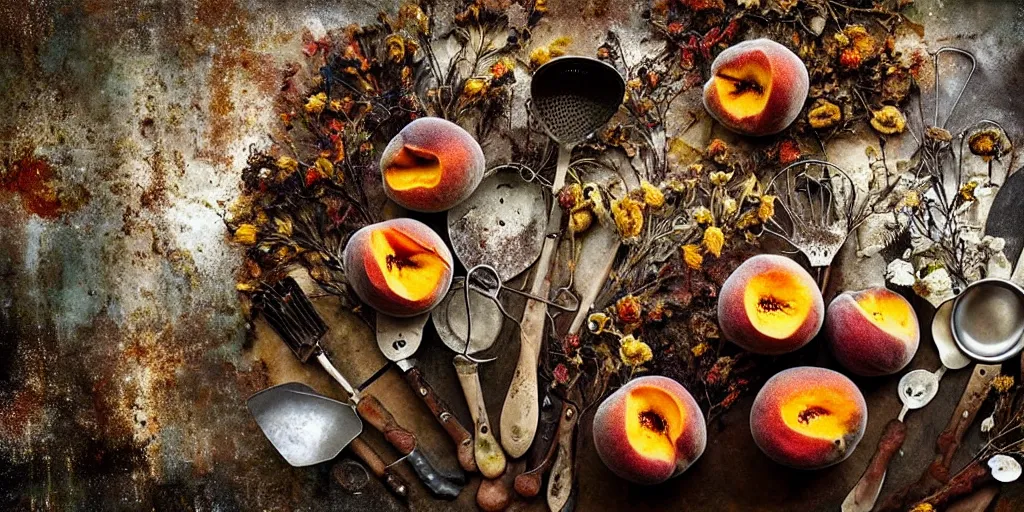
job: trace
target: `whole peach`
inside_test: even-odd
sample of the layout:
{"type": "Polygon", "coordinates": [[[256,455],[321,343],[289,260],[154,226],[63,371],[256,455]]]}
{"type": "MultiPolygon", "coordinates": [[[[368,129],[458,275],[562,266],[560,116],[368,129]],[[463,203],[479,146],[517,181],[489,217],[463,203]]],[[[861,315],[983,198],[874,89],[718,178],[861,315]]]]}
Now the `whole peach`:
{"type": "Polygon", "coordinates": [[[706,427],[704,418],[695,400],[683,386],[674,380],[660,376],[646,376],[632,380],[604,400],[597,410],[593,424],[593,435],[595,447],[600,458],[611,471],[620,477],[641,484],[654,484],[662,482],[683,472],[702,455],[706,445],[706,427]]]}
{"type": "Polygon", "coordinates": [[[451,254],[440,237],[426,225],[413,219],[400,218],[365,226],[352,235],[346,246],[342,256],[346,276],[352,289],[363,302],[380,312],[397,317],[409,317],[428,311],[438,304],[446,294],[451,284],[453,262],[451,254]]]}
{"type": "Polygon", "coordinates": [[[485,163],[484,156],[478,143],[469,133],[455,123],[439,118],[425,117],[414,120],[403,128],[389,143],[382,154],[380,162],[384,189],[387,196],[400,205],[411,210],[425,212],[435,212],[447,210],[469,197],[477,187],[483,178],[485,163]]]}
{"type": "Polygon", "coordinates": [[[770,458],[781,464],[798,469],[818,469],[836,464],[846,459],[853,451],[863,436],[867,421],[867,407],[863,395],[854,383],[838,372],[818,367],[795,367],[778,373],[766,382],[755,398],[750,415],[750,427],[755,443],[770,458]]]}
{"type": "Polygon", "coordinates": [[[756,39],[742,42],[728,48],[718,55],[711,65],[711,77],[704,86],[703,99],[706,110],[725,127],[737,133],[755,136],[770,135],[784,130],[799,116],[807,97],[809,89],[809,77],[807,69],[802,60],[785,46],[768,39],[756,39]]]}
{"type": "Polygon", "coordinates": [[[839,295],[830,303],[826,315],[825,329],[833,353],[840,364],[854,374],[864,376],[890,375],[907,367],[919,347],[920,333],[919,323],[912,305],[902,296],[883,287],[877,287],[855,292],[846,292],[839,295]]]}
{"type": "Polygon", "coordinates": [[[725,281],[718,299],[718,319],[724,338],[751,352],[774,355],[791,352],[807,344],[820,330],[824,317],[824,305],[822,296],[814,280],[806,270],[794,261],[784,256],[762,254],[750,258],[741,264],[725,281]]]}

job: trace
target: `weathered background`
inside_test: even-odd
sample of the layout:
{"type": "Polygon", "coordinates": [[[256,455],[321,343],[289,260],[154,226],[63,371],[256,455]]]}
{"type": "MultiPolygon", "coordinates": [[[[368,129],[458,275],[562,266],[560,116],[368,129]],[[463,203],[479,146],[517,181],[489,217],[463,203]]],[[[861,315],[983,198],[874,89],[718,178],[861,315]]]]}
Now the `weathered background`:
{"type": "MultiPolygon", "coordinates": [[[[300,35],[369,20],[390,1],[282,2],[255,0],[196,0],[191,2],[99,0],[77,2],[5,0],[0,7],[0,163],[0,330],[0,509],[388,509],[401,507],[374,482],[360,495],[347,495],[330,483],[329,466],[291,469],[274,453],[244,409],[244,398],[267,385],[292,378],[317,379],[310,371],[265,362],[291,357],[277,349],[250,341],[232,277],[241,253],[226,241],[220,206],[238,194],[238,177],[250,144],[265,144],[281,66],[300,55],[300,35]]],[[[710,427],[710,442],[703,459],[683,477],[655,488],[631,487],[614,478],[600,463],[586,438],[581,444],[580,510],[644,509],[751,510],[835,509],[866,464],[885,421],[899,410],[894,378],[862,382],[873,415],[863,445],[844,465],[809,474],[775,466],[755,448],[747,428],[748,398],[710,427]]],[[[912,18],[927,25],[926,42],[932,50],[950,43],[978,52],[982,67],[959,112],[1003,121],[1012,139],[1020,140],[1024,108],[1019,100],[1024,57],[1024,6],[1012,1],[925,0],[909,11],[912,18]]],[[[540,43],[562,32],[574,36],[574,52],[591,54],[608,27],[619,26],[625,41],[638,24],[642,3],[551,1],[552,13],[535,36],[540,43]]],[[[917,477],[967,378],[966,371],[947,376],[936,403],[908,417],[910,432],[903,458],[893,462],[886,491],[917,477]]],[[[468,422],[449,360],[436,341],[428,340],[421,353],[428,376],[468,422]]],[[[499,363],[482,369],[495,422],[517,350],[513,345],[499,363]]],[[[430,429],[424,439],[441,464],[452,466],[447,443],[419,405],[405,406],[398,416],[430,429]]],[[[390,404],[417,404],[392,373],[374,385],[390,404]]],[[[366,330],[339,334],[333,341],[373,349],[366,330]]],[[[938,363],[927,337],[913,366],[934,368],[938,363]]],[[[1020,489],[1005,489],[999,510],[1020,510],[1020,489]]],[[[431,502],[416,488],[413,509],[446,509],[450,504],[431,502]]],[[[456,506],[471,508],[473,491],[466,490],[456,506]]],[[[848,260],[844,276],[864,262],[848,260]]]]}

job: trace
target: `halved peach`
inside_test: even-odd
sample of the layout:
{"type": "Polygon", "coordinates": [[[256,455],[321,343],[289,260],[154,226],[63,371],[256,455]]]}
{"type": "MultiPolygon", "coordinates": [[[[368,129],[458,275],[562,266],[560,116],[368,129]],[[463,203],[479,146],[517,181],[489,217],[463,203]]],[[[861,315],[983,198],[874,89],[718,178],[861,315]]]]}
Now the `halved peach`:
{"type": "Polygon", "coordinates": [[[718,317],[723,336],[728,340],[751,352],[772,355],[787,353],[806,345],[820,330],[824,316],[823,298],[814,280],[806,270],[794,261],[783,256],[766,254],[752,257],[740,265],[725,281],[718,299],[718,317]]]}
{"type": "Polygon", "coordinates": [[[863,436],[867,421],[867,407],[862,393],[850,379],[835,371],[814,367],[797,367],[780,372],[768,380],[756,396],[750,415],[750,427],[755,443],[770,458],[781,464],[798,469],[817,469],[837,464],[850,456],[863,436]]]}
{"type": "Polygon", "coordinates": [[[403,128],[389,143],[382,154],[380,165],[385,193],[394,201],[407,209],[424,212],[435,212],[447,210],[469,197],[482,180],[485,166],[484,156],[479,144],[471,135],[459,126],[441,118],[426,117],[414,120],[403,128]]]}
{"type": "Polygon", "coordinates": [[[697,403],[686,389],[676,381],[662,376],[646,376],[632,380],[603,401],[596,412],[593,425],[593,438],[598,455],[611,471],[622,478],[641,484],[654,484],[662,482],[683,472],[702,455],[706,445],[706,427],[704,418],[697,403]]]}
{"type": "Polygon", "coordinates": [[[428,311],[438,304],[446,294],[451,283],[453,263],[452,255],[440,237],[426,225],[416,220],[403,218],[381,222],[364,227],[353,234],[346,246],[342,257],[346,275],[352,289],[363,302],[380,312],[397,317],[409,317],[428,311]]]}
{"type": "Polygon", "coordinates": [[[825,328],[833,353],[840,364],[854,374],[864,376],[890,375],[905,368],[914,356],[919,346],[920,334],[919,322],[912,306],[904,297],[883,287],[876,287],[857,292],[845,292],[836,297],[828,307],[825,328]]]}
{"type": "Polygon", "coordinates": [[[740,134],[762,136],[778,133],[786,128],[799,116],[807,97],[809,89],[809,77],[806,67],[801,59],[786,47],[770,39],[756,39],[739,43],[723,51],[712,63],[711,77],[704,86],[703,99],[706,110],[725,127],[740,134]]]}

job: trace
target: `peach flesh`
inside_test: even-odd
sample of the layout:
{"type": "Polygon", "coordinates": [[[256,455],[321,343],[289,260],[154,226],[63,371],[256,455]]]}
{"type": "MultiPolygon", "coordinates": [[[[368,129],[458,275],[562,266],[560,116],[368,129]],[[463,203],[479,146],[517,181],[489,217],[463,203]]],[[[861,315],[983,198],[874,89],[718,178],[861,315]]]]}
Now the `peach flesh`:
{"type": "Polygon", "coordinates": [[[762,354],[777,355],[793,351],[805,345],[819,332],[824,316],[824,304],[814,279],[799,265],[791,259],[776,255],[757,255],[747,260],[736,269],[724,283],[718,299],[718,319],[724,338],[751,352],[762,354]]]}
{"type": "Polygon", "coordinates": [[[434,307],[446,294],[452,278],[452,256],[438,235],[425,225],[412,219],[394,219],[362,228],[353,235],[346,246],[343,256],[344,266],[352,289],[360,299],[371,307],[383,313],[400,317],[417,315],[434,307]]]}
{"type": "Polygon", "coordinates": [[[812,367],[798,367],[783,371],[769,379],[758,394],[751,409],[750,426],[755,443],[770,458],[781,464],[800,469],[818,469],[838,463],[847,458],[856,447],[863,435],[867,420],[867,408],[862,394],[852,381],[835,371],[812,367]]]}
{"type": "Polygon", "coordinates": [[[827,314],[826,331],[832,351],[839,363],[852,373],[863,376],[878,376],[896,373],[908,365],[919,347],[920,329],[916,314],[911,304],[900,295],[885,288],[872,288],[858,292],[846,292],[836,297],[829,306],[827,314]]]}
{"type": "Polygon", "coordinates": [[[604,400],[599,407],[594,419],[593,432],[595,447],[601,459],[610,470],[621,478],[641,484],[656,484],[681,473],[703,454],[706,443],[706,429],[702,413],[691,395],[677,381],[659,376],[648,376],[634,379],[604,400]]]}

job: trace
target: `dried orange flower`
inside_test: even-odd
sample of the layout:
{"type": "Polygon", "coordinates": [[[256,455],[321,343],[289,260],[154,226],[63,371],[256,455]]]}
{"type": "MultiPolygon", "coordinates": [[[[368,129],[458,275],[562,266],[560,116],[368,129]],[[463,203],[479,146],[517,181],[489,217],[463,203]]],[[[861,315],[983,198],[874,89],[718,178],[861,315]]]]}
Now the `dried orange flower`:
{"type": "Polygon", "coordinates": [[[324,109],[327,102],[327,97],[325,93],[321,92],[308,98],[304,106],[304,110],[308,113],[313,114],[320,114],[324,109]]]}
{"type": "Polygon", "coordinates": [[[707,156],[718,163],[723,163],[728,155],[728,147],[726,143],[720,139],[715,138],[710,142],[706,149],[707,156]]]}
{"type": "Polygon", "coordinates": [[[1001,375],[992,380],[992,386],[997,392],[1001,393],[1005,393],[1009,391],[1014,385],[1014,380],[1013,376],[1009,375],[1001,375]]]}
{"type": "Polygon", "coordinates": [[[989,128],[973,133],[968,139],[968,145],[971,152],[976,155],[981,157],[987,162],[993,158],[997,158],[1009,152],[1012,148],[1011,144],[1003,131],[995,128],[989,128]]]}
{"type": "Polygon", "coordinates": [[[817,129],[824,129],[832,127],[839,123],[842,117],[841,108],[828,100],[818,99],[808,114],[808,121],[812,128],[817,129]]]}
{"type": "Polygon", "coordinates": [[[620,343],[619,356],[623,363],[631,367],[637,367],[653,359],[653,352],[650,346],[631,335],[628,335],[621,338],[620,343]]]}
{"type": "Polygon", "coordinates": [[[570,213],[569,226],[570,233],[579,234],[589,229],[593,222],[593,213],[587,209],[580,209],[570,213]]]}
{"type": "Polygon", "coordinates": [[[625,324],[635,324],[640,322],[642,313],[642,307],[639,299],[632,295],[626,295],[617,301],[616,306],[616,314],[619,320],[625,324]]]}
{"type": "Polygon", "coordinates": [[[758,218],[763,222],[770,220],[774,216],[775,210],[775,204],[776,196],[772,195],[763,195],[760,199],[760,203],[757,214],[758,218]]]}
{"type": "Polygon", "coordinates": [[[254,245],[256,242],[256,238],[258,231],[256,226],[252,224],[240,224],[233,234],[234,242],[244,245],[254,245]]]}
{"type": "Polygon", "coordinates": [[[842,66],[848,69],[857,69],[861,64],[863,60],[862,54],[858,48],[852,46],[844,49],[843,50],[840,55],[839,61],[842,66]]]}
{"type": "Polygon", "coordinates": [[[725,242],[724,238],[724,234],[720,228],[712,226],[708,226],[705,230],[703,237],[703,245],[705,249],[716,257],[719,257],[725,242]]]}
{"type": "Polygon", "coordinates": [[[702,266],[703,260],[703,256],[698,246],[694,244],[687,244],[682,246],[683,260],[689,268],[696,270],[702,266]]]}
{"type": "Polygon", "coordinates": [[[870,124],[875,130],[884,135],[891,135],[900,133],[904,131],[906,126],[906,121],[902,113],[894,106],[886,105],[881,110],[873,111],[870,124]]]}
{"type": "Polygon", "coordinates": [[[612,215],[616,226],[621,237],[627,239],[639,236],[643,228],[644,221],[642,211],[642,203],[639,202],[627,196],[621,199],[613,201],[611,207],[612,215]]]}
{"type": "Polygon", "coordinates": [[[921,503],[910,509],[910,512],[935,512],[934,506],[928,503],[921,503]]]}
{"type": "Polygon", "coordinates": [[[844,35],[848,37],[853,44],[853,46],[860,54],[869,56],[875,53],[877,47],[877,43],[874,38],[863,25],[851,25],[844,30],[844,35]]]}
{"type": "Polygon", "coordinates": [[[655,208],[661,207],[665,202],[664,195],[661,190],[644,179],[641,183],[641,189],[643,192],[643,198],[646,205],[655,208]]]}
{"type": "Polygon", "coordinates": [[[514,69],[514,60],[508,57],[502,57],[490,67],[490,71],[492,78],[496,80],[504,77],[514,69]]]}

